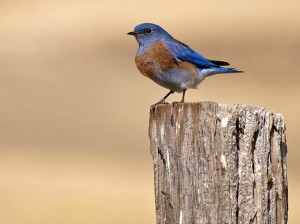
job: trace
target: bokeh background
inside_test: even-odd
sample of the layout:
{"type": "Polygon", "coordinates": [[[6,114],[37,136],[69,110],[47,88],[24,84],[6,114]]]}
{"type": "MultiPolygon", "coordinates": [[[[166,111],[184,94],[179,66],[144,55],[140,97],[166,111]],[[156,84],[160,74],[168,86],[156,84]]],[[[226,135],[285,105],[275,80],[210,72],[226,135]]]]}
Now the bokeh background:
{"type": "MultiPolygon", "coordinates": [[[[125,35],[141,22],[153,22],[161,25],[174,36],[209,58],[229,61],[233,67],[246,71],[242,74],[219,75],[206,79],[198,89],[187,92],[186,101],[215,101],[228,104],[237,103],[263,107],[270,111],[277,111],[284,115],[287,127],[289,194],[289,223],[298,223],[300,219],[300,186],[299,165],[300,85],[299,63],[300,55],[300,1],[239,1],[235,0],[219,1],[165,1],[157,0],[147,1],[129,0],[125,1],[81,0],[45,0],[0,0],[0,219],[2,224],[57,224],[116,224],[155,224],[155,213],[152,164],[149,147],[148,132],[149,106],[163,97],[167,91],[139,74],[134,63],[137,44],[132,36],[125,35]]],[[[169,100],[178,100],[182,95],[174,94],[169,100]]]]}

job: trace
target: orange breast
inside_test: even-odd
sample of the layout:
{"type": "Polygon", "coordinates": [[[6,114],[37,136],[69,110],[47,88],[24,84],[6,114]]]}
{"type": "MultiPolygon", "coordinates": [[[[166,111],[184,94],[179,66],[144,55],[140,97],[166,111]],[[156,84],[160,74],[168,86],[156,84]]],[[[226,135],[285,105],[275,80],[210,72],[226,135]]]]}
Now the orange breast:
{"type": "Polygon", "coordinates": [[[136,65],[139,70],[143,75],[152,79],[154,79],[155,75],[158,70],[162,71],[166,71],[173,68],[176,68],[178,65],[177,61],[169,51],[167,47],[162,43],[164,42],[158,42],[149,47],[149,48],[145,53],[141,55],[137,55],[135,59],[136,65]]]}

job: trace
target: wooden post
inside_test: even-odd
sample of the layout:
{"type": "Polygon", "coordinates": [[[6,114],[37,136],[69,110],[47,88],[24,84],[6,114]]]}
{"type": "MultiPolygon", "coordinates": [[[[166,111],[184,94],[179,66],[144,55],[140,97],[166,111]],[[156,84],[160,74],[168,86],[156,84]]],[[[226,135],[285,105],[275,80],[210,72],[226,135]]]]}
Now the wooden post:
{"type": "Polygon", "coordinates": [[[188,103],[172,105],[160,105],[150,111],[150,123],[149,130],[151,149],[154,165],[156,213],[157,224],[163,224],[234,223],[287,223],[288,215],[288,191],[286,157],[287,151],[284,119],[279,113],[268,113],[265,109],[239,105],[225,105],[209,102],[201,103],[188,103]]]}

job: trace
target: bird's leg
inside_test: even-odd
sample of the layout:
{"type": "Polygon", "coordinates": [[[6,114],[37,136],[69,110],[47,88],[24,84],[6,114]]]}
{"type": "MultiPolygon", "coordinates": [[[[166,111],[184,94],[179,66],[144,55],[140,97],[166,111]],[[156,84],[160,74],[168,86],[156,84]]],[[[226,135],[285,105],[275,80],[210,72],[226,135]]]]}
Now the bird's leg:
{"type": "Polygon", "coordinates": [[[183,93],[181,101],[177,102],[176,101],[171,104],[174,105],[178,103],[184,103],[185,94],[187,89],[183,89],[183,93]]]}
{"type": "Polygon", "coordinates": [[[166,99],[170,96],[169,95],[173,94],[175,92],[171,90],[170,91],[170,92],[163,97],[164,98],[160,100],[157,104],[164,104],[166,99]]]}
{"type": "Polygon", "coordinates": [[[185,93],[186,93],[186,89],[183,89],[183,93],[182,98],[180,102],[183,103],[184,103],[185,93]]]}
{"type": "Polygon", "coordinates": [[[151,108],[155,108],[157,105],[161,104],[165,104],[166,102],[165,101],[169,96],[170,95],[174,93],[174,91],[170,90],[170,92],[163,97],[160,101],[152,105],[151,108]]]}

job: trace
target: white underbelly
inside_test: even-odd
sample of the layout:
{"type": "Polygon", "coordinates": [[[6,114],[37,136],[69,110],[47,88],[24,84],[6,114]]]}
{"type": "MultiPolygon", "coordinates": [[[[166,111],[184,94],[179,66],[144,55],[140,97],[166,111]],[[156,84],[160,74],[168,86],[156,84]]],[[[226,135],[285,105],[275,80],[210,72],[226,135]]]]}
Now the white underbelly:
{"type": "Polygon", "coordinates": [[[162,86],[168,89],[172,90],[176,92],[181,92],[185,89],[194,88],[196,88],[199,83],[205,78],[199,74],[199,76],[193,76],[189,75],[184,71],[180,70],[176,69],[178,70],[172,70],[165,72],[160,71],[156,72],[154,76],[152,77],[153,81],[162,86]]]}

